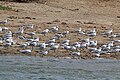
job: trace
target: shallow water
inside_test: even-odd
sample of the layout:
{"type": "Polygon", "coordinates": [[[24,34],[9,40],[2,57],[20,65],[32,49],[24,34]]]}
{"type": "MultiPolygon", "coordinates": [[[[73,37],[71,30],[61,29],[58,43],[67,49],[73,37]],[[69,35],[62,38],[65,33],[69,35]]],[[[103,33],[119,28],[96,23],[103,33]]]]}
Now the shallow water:
{"type": "Polygon", "coordinates": [[[120,80],[120,61],[118,60],[99,59],[87,60],[69,59],[65,59],[49,58],[45,58],[25,56],[0,56],[0,80],[120,80]]]}

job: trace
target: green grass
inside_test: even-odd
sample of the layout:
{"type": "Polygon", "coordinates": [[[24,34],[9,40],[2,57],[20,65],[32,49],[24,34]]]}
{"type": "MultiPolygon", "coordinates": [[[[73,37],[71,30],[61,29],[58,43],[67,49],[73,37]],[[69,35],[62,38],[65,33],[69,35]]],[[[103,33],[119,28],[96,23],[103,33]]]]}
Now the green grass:
{"type": "Polygon", "coordinates": [[[0,10],[8,10],[13,9],[11,8],[7,6],[7,7],[0,5],[0,10]]]}

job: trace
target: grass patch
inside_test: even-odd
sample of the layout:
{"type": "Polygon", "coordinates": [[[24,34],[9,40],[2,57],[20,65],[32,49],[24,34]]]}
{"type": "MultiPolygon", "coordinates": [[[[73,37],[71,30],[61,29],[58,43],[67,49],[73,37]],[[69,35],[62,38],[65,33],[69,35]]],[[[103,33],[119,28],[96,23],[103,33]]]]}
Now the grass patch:
{"type": "Polygon", "coordinates": [[[7,6],[7,7],[0,5],[0,10],[8,10],[13,9],[11,8],[7,6]]]}

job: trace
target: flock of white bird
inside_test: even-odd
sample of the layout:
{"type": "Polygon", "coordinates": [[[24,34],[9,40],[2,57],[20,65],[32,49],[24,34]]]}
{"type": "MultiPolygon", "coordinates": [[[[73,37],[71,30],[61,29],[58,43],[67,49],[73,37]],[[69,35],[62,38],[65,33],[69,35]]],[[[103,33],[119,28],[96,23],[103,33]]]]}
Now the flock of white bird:
{"type": "MultiPolygon", "coordinates": [[[[58,31],[60,30],[60,27],[58,26],[53,26],[49,27],[46,29],[38,33],[34,31],[35,32],[26,32],[27,29],[33,29],[34,27],[34,25],[32,24],[30,24],[25,26],[21,26],[15,31],[9,31],[11,30],[7,27],[0,27],[0,31],[2,34],[0,38],[1,49],[7,47],[5,48],[10,48],[14,46],[18,48],[19,48],[19,52],[24,53],[32,53],[33,49],[34,50],[38,51],[39,54],[43,54],[45,55],[49,54],[50,51],[55,51],[53,52],[57,53],[56,50],[58,51],[60,50],[67,51],[67,53],[71,55],[80,56],[82,50],[88,50],[88,51],[90,54],[98,56],[98,57],[103,54],[108,54],[120,52],[120,43],[119,36],[120,38],[120,33],[118,33],[114,34],[112,29],[105,30],[105,31],[100,33],[99,35],[103,36],[104,38],[108,38],[109,40],[110,41],[103,43],[105,44],[99,44],[99,41],[93,39],[98,35],[96,29],[97,28],[92,28],[91,30],[87,31],[80,29],[82,28],[74,29],[73,31],[69,31],[67,30],[62,32],[58,31]],[[85,36],[88,38],[79,39],[81,40],[71,43],[71,40],[67,39],[63,40],[58,43],[57,40],[59,40],[64,37],[65,37],[71,33],[76,35],[76,36],[82,37],[80,36],[85,36]],[[36,38],[35,35],[41,35],[45,36],[50,33],[51,33],[55,34],[49,40],[42,42],[41,42],[39,37],[36,38]],[[29,36],[23,36],[23,34],[27,35],[29,36]],[[21,41],[23,42],[18,42],[21,41]]],[[[0,24],[6,26],[7,22],[8,24],[7,18],[6,20],[0,21],[0,24]]]]}

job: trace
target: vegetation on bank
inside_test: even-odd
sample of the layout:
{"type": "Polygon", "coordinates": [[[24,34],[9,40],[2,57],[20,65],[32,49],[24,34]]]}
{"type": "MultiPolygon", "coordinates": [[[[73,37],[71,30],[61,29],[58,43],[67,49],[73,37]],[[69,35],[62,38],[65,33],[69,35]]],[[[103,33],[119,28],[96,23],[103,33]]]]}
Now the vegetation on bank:
{"type": "Polygon", "coordinates": [[[17,2],[36,2],[43,3],[43,4],[49,0],[0,0],[0,1],[4,1],[17,2]]]}
{"type": "Polygon", "coordinates": [[[0,5],[0,10],[10,10],[11,8],[7,6],[0,5]]]}

